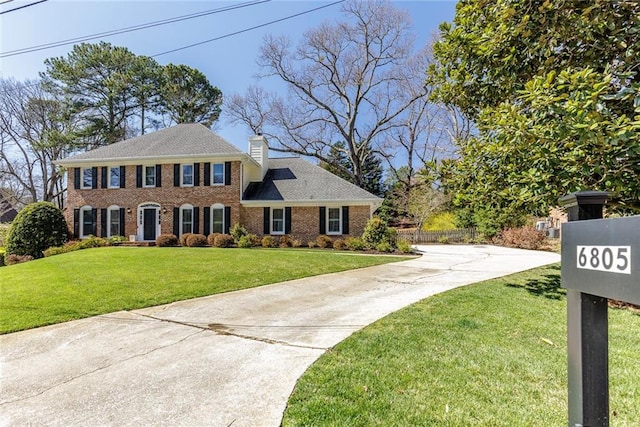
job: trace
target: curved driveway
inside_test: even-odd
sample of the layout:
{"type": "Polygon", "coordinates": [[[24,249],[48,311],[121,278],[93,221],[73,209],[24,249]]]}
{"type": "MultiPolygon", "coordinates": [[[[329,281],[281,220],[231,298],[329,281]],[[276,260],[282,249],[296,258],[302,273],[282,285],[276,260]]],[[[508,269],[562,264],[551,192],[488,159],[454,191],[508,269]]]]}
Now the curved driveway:
{"type": "Polygon", "coordinates": [[[129,312],[121,312],[0,336],[0,425],[119,426],[159,425],[174,426],[279,426],[287,400],[299,376],[324,352],[356,331],[384,316],[431,295],[460,286],[559,261],[559,255],[489,246],[445,246],[419,246],[424,256],[413,260],[308,278],[129,312]]]}

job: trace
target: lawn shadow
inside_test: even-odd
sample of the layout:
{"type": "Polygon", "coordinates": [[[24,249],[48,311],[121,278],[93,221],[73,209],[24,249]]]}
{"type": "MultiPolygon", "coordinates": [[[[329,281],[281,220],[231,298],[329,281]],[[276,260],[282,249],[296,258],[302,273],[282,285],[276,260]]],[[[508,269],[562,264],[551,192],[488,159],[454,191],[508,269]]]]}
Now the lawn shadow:
{"type": "Polygon", "coordinates": [[[557,273],[545,274],[539,278],[527,280],[524,284],[520,284],[508,283],[506,286],[514,288],[523,288],[533,295],[540,296],[550,299],[559,300],[566,296],[566,289],[561,288],[561,284],[560,265],[548,267],[549,269],[558,271],[557,273]]]}

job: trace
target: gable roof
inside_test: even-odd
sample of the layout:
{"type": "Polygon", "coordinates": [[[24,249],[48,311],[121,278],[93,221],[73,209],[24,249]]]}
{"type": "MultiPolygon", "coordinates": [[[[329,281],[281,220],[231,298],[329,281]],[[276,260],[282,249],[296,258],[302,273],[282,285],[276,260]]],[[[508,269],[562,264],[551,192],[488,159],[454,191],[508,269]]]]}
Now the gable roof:
{"type": "Polygon", "coordinates": [[[82,153],[57,162],[57,164],[64,165],[77,163],[86,164],[93,162],[102,162],[125,159],[129,161],[164,158],[205,157],[242,156],[246,154],[200,123],[185,123],[115,143],[82,153]]]}
{"type": "Polygon", "coordinates": [[[243,202],[255,203],[276,201],[305,203],[330,202],[360,202],[364,204],[381,204],[382,199],[320,167],[300,158],[288,157],[290,158],[269,158],[269,168],[262,182],[252,182],[247,188],[243,196],[243,202]]]}
{"type": "Polygon", "coordinates": [[[0,193],[0,223],[11,222],[17,215],[17,211],[5,197],[0,193]]]}

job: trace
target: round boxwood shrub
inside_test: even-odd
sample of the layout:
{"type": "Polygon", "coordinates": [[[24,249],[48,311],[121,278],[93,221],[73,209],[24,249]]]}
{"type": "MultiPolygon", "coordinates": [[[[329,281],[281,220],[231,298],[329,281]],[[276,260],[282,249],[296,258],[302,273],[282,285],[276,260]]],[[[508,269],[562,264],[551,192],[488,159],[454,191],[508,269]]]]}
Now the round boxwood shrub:
{"type": "Polygon", "coordinates": [[[191,234],[187,237],[186,242],[186,246],[191,247],[202,247],[207,246],[207,237],[202,234],[191,234]]]}
{"type": "Polygon", "coordinates": [[[67,225],[61,211],[50,202],[38,202],[25,206],[16,216],[8,233],[6,250],[7,254],[21,255],[29,255],[35,259],[44,257],[43,251],[51,247],[64,245],[68,240],[68,232],[67,225]]]}
{"type": "Polygon", "coordinates": [[[220,248],[226,248],[231,247],[234,243],[234,239],[231,235],[227,234],[220,234],[218,235],[217,235],[214,241],[214,246],[220,248]]]}
{"type": "Polygon", "coordinates": [[[160,247],[171,247],[178,246],[179,241],[177,237],[173,234],[163,234],[159,235],[156,241],[156,245],[160,247]]]}

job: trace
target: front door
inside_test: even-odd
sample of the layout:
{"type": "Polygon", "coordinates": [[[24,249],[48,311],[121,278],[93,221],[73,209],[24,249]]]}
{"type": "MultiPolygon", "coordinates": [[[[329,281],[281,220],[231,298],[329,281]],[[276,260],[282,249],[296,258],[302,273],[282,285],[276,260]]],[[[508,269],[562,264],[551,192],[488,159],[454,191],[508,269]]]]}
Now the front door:
{"type": "Polygon", "coordinates": [[[158,220],[157,216],[158,212],[156,208],[143,208],[143,240],[147,241],[151,241],[156,240],[157,236],[156,233],[158,220]]]}

